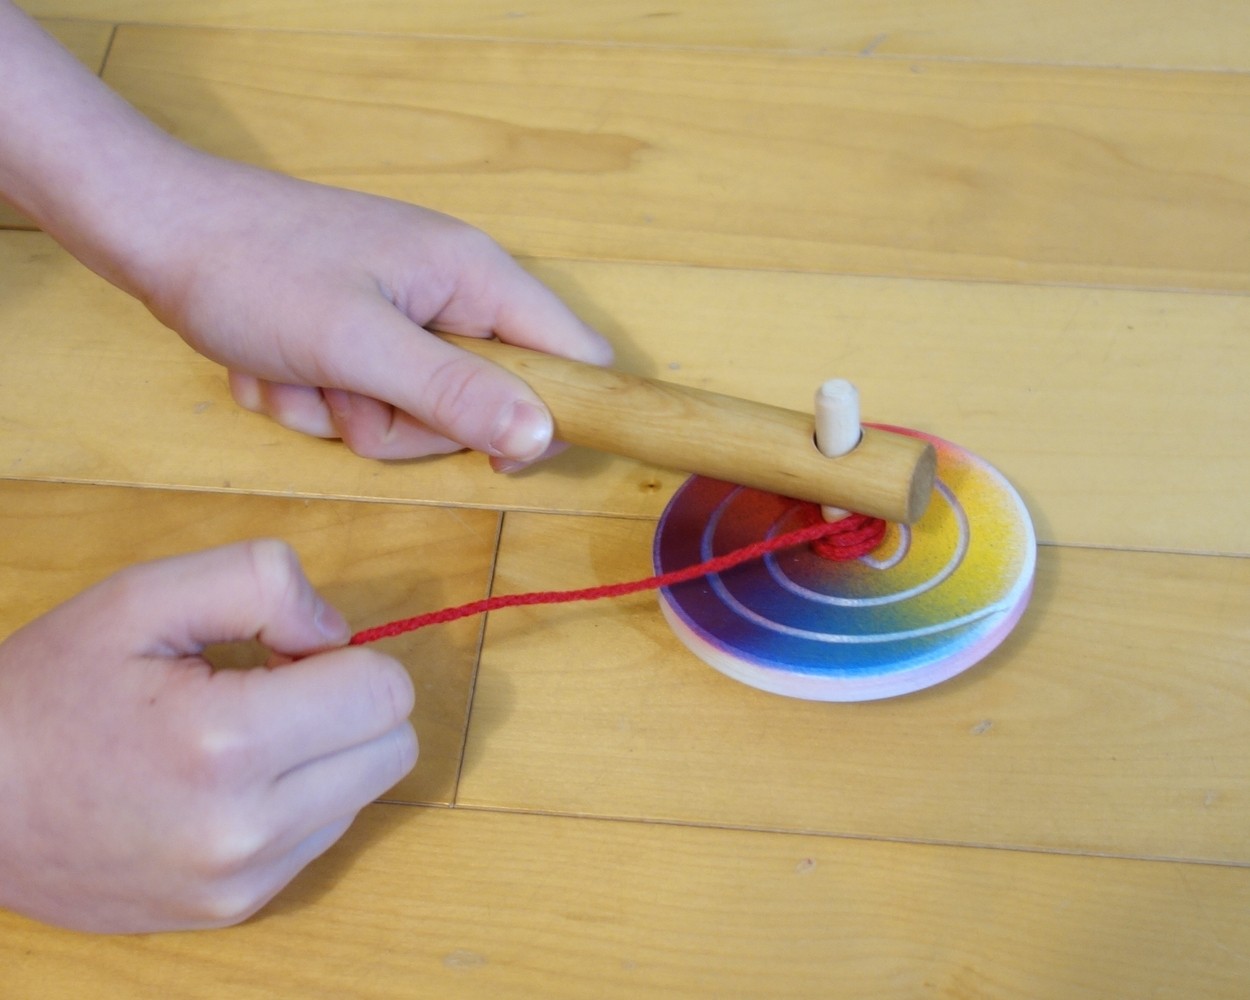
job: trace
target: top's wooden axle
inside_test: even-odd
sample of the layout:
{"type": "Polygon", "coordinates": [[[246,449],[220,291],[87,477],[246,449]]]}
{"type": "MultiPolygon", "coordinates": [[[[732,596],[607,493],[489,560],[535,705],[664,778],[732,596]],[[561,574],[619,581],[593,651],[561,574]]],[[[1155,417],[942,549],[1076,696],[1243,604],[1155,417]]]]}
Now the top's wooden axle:
{"type": "Polygon", "coordinates": [[[842,457],[828,458],[819,451],[814,440],[813,415],[594,366],[489,340],[448,336],[448,340],[507,369],[525,380],[551,410],[557,439],[663,466],[902,523],[913,523],[923,514],[934,485],[936,456],[932,446],[916,438],[866,426],[859,444],[842,457]]]}

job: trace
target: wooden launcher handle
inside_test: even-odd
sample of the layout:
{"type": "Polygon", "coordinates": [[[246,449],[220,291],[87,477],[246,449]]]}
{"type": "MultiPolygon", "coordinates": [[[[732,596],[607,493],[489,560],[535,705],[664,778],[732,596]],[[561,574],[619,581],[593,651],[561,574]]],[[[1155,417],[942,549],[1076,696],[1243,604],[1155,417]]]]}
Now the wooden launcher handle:
{"type": "Polygon", "coordinates": [[[814,415],[598,367],[489,340],[445,335],[445,339],[514,373],[528,383],[552,412],[556,437],[562,441],[828,506],[837,507],[902,523],[914,523],[923,514],[934,486],[936,456],[932,444],[913,437],[866,426],[858,447],[837,459],[823,456],[814,443],[814,415]]]}

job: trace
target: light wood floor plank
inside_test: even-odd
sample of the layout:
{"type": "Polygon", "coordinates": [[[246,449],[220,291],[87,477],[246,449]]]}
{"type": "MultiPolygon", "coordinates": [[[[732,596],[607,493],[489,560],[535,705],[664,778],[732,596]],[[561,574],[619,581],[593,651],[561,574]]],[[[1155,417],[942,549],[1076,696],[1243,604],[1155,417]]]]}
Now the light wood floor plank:
{"type": "Polygon", "coordinates": [[[339,846],[314,866],[265,915],[243,927],[209,934],[92,938],[46,930],[0,914],[0,956],[11,995],[82,1000],[107,997],[266,1000],[280,998],[573,998],[704,997],[782,1000],[832,996],[987,996],[1103,1000],[1107,997],[1240,998],[1250,969],[1245,910],[1250,901],[1250,872],[1238,869],[834,840],[823,838],[441,810],[373,806],[339,846]]]}
{"type": "MultiPolygon", "coordinates": [[[[491,512],[310,501],[210,494],[0,481],[0,637],[112,572],[137,561],[201,549],[251,537],[281,537],[295,546],[311,579],[357,628],[431,608],[481,598],[489,583],[498,519],[491,512]]],[[[466,621],[388,641],[388,650],[409,667],[418,696],[413,720],[422,746],[417,768],[387,797],[412,802],[449,802],[454,797],[480,635],[480,622],[466,621]]],[[[256,651],[245,648],[216,649],[214,663],[239,666],[262,662],[256,651]]]]}
{"type": "Polygon", "coordinates": [[[97,74],[101,69],[116,25],[105,20],[78,20],[62,18],[41,20],[42,26],[97,74]]]}
{"type": "MultiPolygon", "coordinates": [[[[1173,857],[1250,863],[1245,831],[1250,822],[1250,682],[1244,668],[1249,632],[1250,561],[1044,547],[1040,552],[1034,599],[1020,626],[990,658],[952,681],[913,695],[887,701],[838,705],[796,701],[750,689],[706,667],[677,642],[649,593],[595,605],[510,609],[491,615],[473,709],[460,803],[494,807],[1147,857],[1173,857]]],[[[495,579],[495,593],[583,587],[648,575],[653,532],[641,522],[508,514],[495,579]]]]}
{"type": "Polygon", "coordinates": [[[190,5],[183,0],[26,0],[26,6],[38,12],[164,24],[421,34],[455,34],[523,39],[693,46],[718,46],[869,55],[932,56],[1073,64],[1126,65],[1250,70],[1250,15],[1244,5],[1226,0],[1192,0],[1181,13],[1169,0],[1138,0],[1123,4],[1090,5],[1079,0],[1004,0],[991,6],[924,0],[904,0],[886,5],[867,0],[777,0],[764,4],[751,0],[678,0],[659,7],[644,0],[612,0],[590,4],[557,3],[518,4],[512,0],[477,0],[415,4],[402,0],[360,0],[350,5],[327,0],[292,3],[285,0],[228,0],[190,5]]]}
{"type": "MultiPolygon", "coordinates": [[[[1125,549],[1249,555],[1250,241],[1250,6],[1221,0],[1093,5],[1073,0],[1007,0],[992,6],[936,0],[678,0],[675,4],[248,0],[21,0],[96,69],[115,24],[125,23],[106,76],[165,127],[223,154],[439,207],[486,227],[617,344],[621,368],[804,409],[816,380],[843,374],[860,384],[866,417],[935,431],[993,461],[1022,490],[1045,541],[1033,606],[1003,648],[964,677],[903,700],[817,706],[764,695],[717,675],[677,643],[648,595],[598,605],[506,611],[386,641],[415,679],[421,763],[344,838],[255,921],[220,933],[111,938],[64,934],[0,912],[0,996],[64,998],[761,997],[1241,998],[1250,979],[1250,739],[1247,735],[1250,560],[1125,549]]],[[[278,535],[294,543],[313,579],[358,627],[480,597],[491,581],[501,508],[507,510],[495,591],[573,587],[646,575],[654,519],[681,475],[576,450],[522,477],[494,477],[479,455],[384,465],[282,430],[230,403],[222,373],[34,232],[0,232],[0,636],[122,564],[253,535],[278,535]]],[[[255,648],[213,649],[223,667],[254,663],[255,648]]]]}
{"type": "MultiPolygon", "coordinates": [[[[1243,499],[1250,489],[1250,241],[1250,6],[1229,0],[1091,5],[1076,1],[684,0],[521,5],[511,0],[417,3],[395,0],[21,0],[95,70],[121,23],[107,78],[164,126],[210,149],[310,178],[431,204],[484,226],[616,343],[624,369],[806,410],[815,381],[841,374],[859,382],[867,417],[937,432],[995,462],[1024,494],[1044,540],[1034,602],[1021,625],[987,662],[930,692],[870,705],[813,705],[761,694],[715,673],[677,643],[648,595],[591,605],[505,611],[385,641],[415,677],[421,762],[406,780],[257,919],[222,933],[101,938],[63,933],[0,913],[0,996],[58,998],[725,998],[1008,996],[1012,998],[1241,998],[1250,979],[1250,738],[1247,734],[1250,559],[1250,540],[1243,499]]],[[[317,585],[360,627],[479,597],[490,583],[504,510],[496,593],[622,580],[648,573],[652,523],[681,474],[575,450],[521,477],[493,476],[480,456],[381,465],[288,432],[231,405],[222,373],[34,231],[0,233],[0,636],[124,563],[260,534],[291,540],[317,585]]],[[[251,646],[210,651],[222,667],[251,665],[251,646]]]]}
{"type": "MultiPolygon", "coordinates": [[[[615,341],[623,369],[803,410],[824,377],[849,376],[861,387],[865,418],[914,427],[954,440],[999,467],[1025,495],[1042,539],[1067,543],[1230,553],[1250,553],[1250,525],[1241,515],[1241,498],[1250,492],[1250,415],[1242,395],[1250,376],[1250,297],[870,279],[575,262],[529,262],[537,274],[615,341]]],[[[479,455],[390,465],[356,458],[337,444],[303,438],[233,405],[221,369],[193,354],[135,304],[88,273],[38,234],[0,233],[0,477],[92,481],[320,496],[399,500],[656,517],[683,476],[607,456],[575,451],[520,477],[495,477],[479,455]]]]}
{"type": "Polygon", "coordinates": [[[1241,221],[1250,214],[1250,75],[1099,70],[781,56],[766,54],[122,27],[104,77],[165,127],[216,152],[316,179],[423,202],[478,223],[522,255],[659,261],[746,268],[1244,291],[1250,289],[1250,251],[1241,221]]]}
{"type": "MultiPolygon", "coordinates": [[[[826,377],[847,377],[859,386],[865,419],[918,428],[954,441],[995,465],[1022,491],[1042,539],[1072,544],[1250,554],[1250,526],[1242,516],[1242,497],[1250,494],[1250,411],[1243,388],[1250,384],[1250,297],[879,279],[642,266],[539,262],[529,266],[617,344],[619,366],[645,375],[806,411],[815,386],[826,377]]],[[[661,475],[657,501],[671,494],[671,476],[661,475]]]]}

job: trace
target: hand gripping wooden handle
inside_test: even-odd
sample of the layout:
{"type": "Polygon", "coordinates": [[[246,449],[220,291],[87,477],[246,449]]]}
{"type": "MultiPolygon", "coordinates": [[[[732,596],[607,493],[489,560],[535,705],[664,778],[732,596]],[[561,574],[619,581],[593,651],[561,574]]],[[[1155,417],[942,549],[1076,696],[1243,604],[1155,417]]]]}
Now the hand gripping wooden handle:
{"type": "Polygon", "coordinates": [[[508,370],[525,380],[551,410],[557,439],[658,465],[903,523],[913,523],[923,514],[933,490],[936,458],[932,445],[916,438],[866,426],[860,444],[843,457],[827,458],[815,447],[813,415],[576,362],[490,340],[444,335],[445,339],[508,370]]]}

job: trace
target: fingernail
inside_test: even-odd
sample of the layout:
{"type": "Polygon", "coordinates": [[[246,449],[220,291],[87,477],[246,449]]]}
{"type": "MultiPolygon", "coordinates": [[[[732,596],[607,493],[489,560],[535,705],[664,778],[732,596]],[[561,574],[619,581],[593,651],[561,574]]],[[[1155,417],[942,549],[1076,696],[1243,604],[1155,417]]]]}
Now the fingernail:
{"type": "Polygon", "coordinates": [[[324,601],[318,601],[319,605],[314,617],[314,622],[317,628],[328,641],[336,644],[344,642],[351,636],[350,627],[339,611],[324,601]]]}
{"type": "Polygon", "coordinates": [[[337,421],[345,422],[350,418],[352,410],[352,403],[349,392],[327,388],[322,390],[322,394],[333,418],[337,421]]]}
{"type": "Polygon", "coordinates": [[[260,412],[262,405],[262,396],[259,382],[254,378],[247,376],[232,376],[230,383],[232,394],[237,404],[244,409],[253,412],[260,412]]]}
{"type": "MultiPolygon", "coordinates": [[[[510,474],[520,472],[532,467],[536,463],[518,461],[497,457],[491,457],[490,464],[494,472],[502,474],[510,474]]],[[[544,461],[559,454],[568,448],[567,442],[553,441],[539,458],[539,461],[544,461]]]]}
{"type": "Polygon", "coordinates": [[[517,401],[512,404],[502,418],[490,443],[490,450],[497,456],[519,462],[526,463],[536,460],[545,452],[552,435],[552,421],[546,410],[528,401],[517,401]]]}
{"type": "Polygon", "coordinates": [[[529,467],[531,463],[502,458],[492,458],[490,463],[494,472],[501,474],[509,474],[518,472],[529,467]]]}

